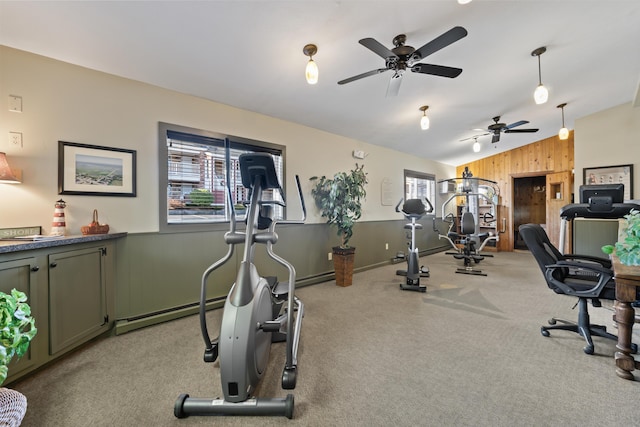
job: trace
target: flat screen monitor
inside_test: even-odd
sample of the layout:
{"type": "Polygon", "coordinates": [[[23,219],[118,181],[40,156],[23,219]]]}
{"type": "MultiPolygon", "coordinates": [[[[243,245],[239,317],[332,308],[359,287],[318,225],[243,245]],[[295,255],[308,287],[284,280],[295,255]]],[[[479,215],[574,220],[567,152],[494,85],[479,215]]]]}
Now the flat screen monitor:
{"type": "Polygon", "coordinates": [[[580,203],[593,204],[598,204],[603,203],[609,205],[609,206],[614,203],[624,203],[624,184],[620,183],[616,184],[585,185],[581,185],[579,189],[580,203]]]}

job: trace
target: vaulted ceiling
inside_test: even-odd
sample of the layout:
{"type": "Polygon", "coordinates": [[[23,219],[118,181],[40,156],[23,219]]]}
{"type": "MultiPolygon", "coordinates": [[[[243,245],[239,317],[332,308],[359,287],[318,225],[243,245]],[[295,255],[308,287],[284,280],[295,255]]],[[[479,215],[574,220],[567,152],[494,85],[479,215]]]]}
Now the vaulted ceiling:
{"type": "Polygon", "coordinates": [[[456,0],[388,1],[264,1],[100,1],[70,2],[0,1],[0,44],[259,113],[453,165],[509,150],[556,134],[562,123],[561,111],[556,106],[565,102],[565,123],[571,130],[575,119],[627,102],[639,104],[638,87],[640,76],[640,2],[611,0],[476,0],[461,6],[456,0]],[[406,43],[416,49],[456,26],[464,27],[469,35],[425,58],[420,62],[464,69],[456,79],[406,71],[397,96],[385,96],[393,71],[384,72],[338,86],[337,81],[386,66],[384,59],[358,42],[364,38],[373,38],[390,50],[397,35],[406,34],[406,43]],[[481,152],[472,152],[473,136],[485,134],[495,115],[505,124],[526,120],[522,128],[539,128],[537,133],[503,133],[499,142],[492,145],[490,135],[480,136],[481,152]],[[319,83],[308,86],[303,75],[307,59],[301,50],[309,42],[319,46],[314,59],[319,68],[319,83]],[[543,45],[547,50],[540,58],[543,84],[549,88],[549,102],[536,106],[532,94],[538,83],[538,59],[530,53],[543,45]],[[423,132],[419,125],[421,105],[429,105],[430,129],[423,132]]]}

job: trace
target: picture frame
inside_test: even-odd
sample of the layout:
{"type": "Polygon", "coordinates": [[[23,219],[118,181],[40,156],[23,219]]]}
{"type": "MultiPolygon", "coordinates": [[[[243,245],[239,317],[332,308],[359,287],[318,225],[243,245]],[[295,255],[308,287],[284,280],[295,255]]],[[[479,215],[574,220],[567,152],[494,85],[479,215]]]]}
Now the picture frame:
{"type": "Polygon", "coordinates": [[[629,200],[633,199],[633,164],[627,164],[625,165],[620,165],[584,168],[583,171],[583,182],[585,185],[602,184],[607,184],[624,183],[624,200],[629,200]]]}
{"type": "Polygon", "coordinates": [[[136,197],[136,151],[132,150],[69,142],[59,140],[58,153],[58,188],[59,194],[98,196],[136,197]]]}

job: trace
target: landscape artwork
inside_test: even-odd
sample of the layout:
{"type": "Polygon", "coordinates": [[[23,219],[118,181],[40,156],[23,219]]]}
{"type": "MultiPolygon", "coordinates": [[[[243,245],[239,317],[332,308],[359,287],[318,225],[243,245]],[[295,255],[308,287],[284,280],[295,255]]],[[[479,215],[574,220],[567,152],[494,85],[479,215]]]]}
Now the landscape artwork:
{"type": "Polygon", "coordinates": [[[92,185],[123,186],[123,163],[122,159],[116,158],[101,157],[88,155],[76,154],[76,167],[75,182],[78,184],[92,185]]]}
{"type": "Polygon", "coordinates": [[[58,172],[58,182],[59,194],[69,194],[93,196],[111,196],[136,197],[136,151],[127,149],[59,141],[58,172]]]}

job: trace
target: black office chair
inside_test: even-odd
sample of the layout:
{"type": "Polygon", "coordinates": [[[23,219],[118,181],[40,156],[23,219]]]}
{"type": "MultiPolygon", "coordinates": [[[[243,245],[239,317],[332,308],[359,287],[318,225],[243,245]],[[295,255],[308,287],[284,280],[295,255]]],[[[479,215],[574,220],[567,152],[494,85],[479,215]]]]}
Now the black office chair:
{"type": "MultiPolygon", "coordinates": [[[[615,285],[610,260],[593,256],[572,254],[561,254],[550,241],[544,229],[539,224],[524,224],[519,227],[520,235],[535,258],[544,276],[548,286],[557,293],[578,297],[579,314],[577,323],[553,318],[548,321],[551,326],[541,326],[541,335],[549,337],[549,330],[555,329],[572,331],[578,333],[586,340],[587,344],[584,348],[585,354],[593,354],[594,350],[592,335],[618,340],[616,336],[607,332],[605,326],[590,324],[587,302],[589,299],[594,307],[601,307],[600,299],[615,300],[615,285]],[[556,325],[557,321],[563,324],[556,325]]],[[[638,350],[634,343],[634,351],[638,350]]]]}

